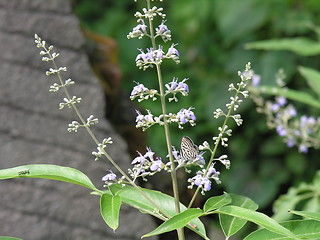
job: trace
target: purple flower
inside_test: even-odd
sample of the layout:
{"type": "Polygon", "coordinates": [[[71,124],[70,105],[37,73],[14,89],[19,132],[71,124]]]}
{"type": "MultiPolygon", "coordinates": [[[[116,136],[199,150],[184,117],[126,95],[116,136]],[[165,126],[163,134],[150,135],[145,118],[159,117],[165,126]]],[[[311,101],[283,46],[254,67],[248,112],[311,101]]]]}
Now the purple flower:
{"type": "Polygon", "coordinates": [[[179,53],[177,49],[175,48],[175,44],[172,44],[170,48],[168,50],[167,55],[175,55],[179,57],[179,53]]]}
{"type": "Polygon", "coordinates": [[[152,166],[151,164],[150,169],[152,171],[157,171],[161,170],[161,168],[163,164],[163,162],[159,159],[157,160],[152,162],[152,166]]]}
{"type": "Polygon", "coordinates": [[[204,154],[204,152],[200,152],[197,156],[194,162],[198,165],[200,166],[204,166],[205,162],[205,160],[202,155],[204,154]]]}
{"type": "Polygon", "coordinates": [[[154,152],[149,148],[147,146],[147,151],[144,156],[144,158],[148,158],[151,160],[149,161],[154,161],[153,158],[153,157],[155,153],[156,152],[154,152]]]}
{"type": "Polygon", "coordinates": [[[156,34],[161,35],[166,34],[170,34],[170,30],[168,28],[164,23],[167,21],[163,20],[156,30],[156,34]]]}
{"type": "Polygon", "coordinates": [[[261,78],[260,75],[254,74],[253,73],[252,80],[252,85],[255,87],[257,87],[260,83],[261,78]]]}
{"type": "Polygon", "coordinates": [[[177,118],[178,118],[180,124],[185,124],[187,122],[191,122],[189,121],[193,122],[197,119],[196,118],[195,114],[191,110],[192,108],[191,107],[188,109],[184,109],[184,108],[180,110],[177,114],[177,118]]]}
{"type": "Polygon", "coordinates": [[[277,133],[278,131],[279,136],[283,136],[287,135],[287,131],[282,125],[278,125],[276,128],[277,133]]]}
{"type": "Polygon", "coordinates": [[[180,62],[179,57],[179,53],[177,49],[175,48],[175,44],[172,44],[170,48],[169,48],[167,53],[166,56],[167,58],[171,58],[172,59],[177,63],[179,63],[180,62]]]}
{"type": "Polygon", "coordinates": [[[296,142],[296,140],[292,137],[290,137],[287,141],[287,146],[290,148],[294,146],[296,142]]]}
{"type": "Polygon", "coordinates": [[[110,170],[109,169],[109,173],[105,175],[102,179],[102,181],[106,182],[115,180],[116,178],[116,174],[115,174],[110,170]]]}
{"type": "Polygon", "coordinates": [[[210,191],[211,189],[211,181],[208,179],[203,179],[203,184],[202,182],[203,188],[203,190],[206,191],[210,191]]]}
{"type": "Polygon", "coordinates": [[[202,172],[199,171],[196,176],[195,175],[192,179],[195,185],[197,186],[201,186],[201,185],[203,181],[202,172]]]}
{"type": "Polygon", "coordinates": [[[189,88],[187,84],[183,82],[179,82],[177,89],[179,89],[181,91],[187,92],[188,93],[189,92],[189,88]]]}
{"type": "Polygon", "coordinates": [[[154,124],[156,123],[151,112],[148,110],[147,109],[148,114],[146,115],[142,115],[137,109],[136,111],[137,115],[136,120],[136,126],[137,128],[142,127],[144,130],[150,127],[154,124]]]}
{"type": "Polygon", "coordinates": [[[141,164],[142,164],[147,160],[144,155],[143,157],[141,153],[137,151],[139,155],[139,156],[134,159],[131,164],[138,164],[136,163],[141,164]]]}
{"type": "Polygon", "coordinates": [[[297,116],[297,112],[295,108],[293,106],[289,106],[285,109],[284,114],[289,118],[297,116]]]}
{"type": "Polygon", "coordinates": [[[211,178],[215,180],[219,185],[221,182],[219,178],[220,172],[216,171],[216,169],[214,167],[215,163],[214,163],[209,167],[207,175],[207,178],[211,178]]]}
{"type": "Polygon", "coordinates": [[[143,121],[144,117],[144,115],[142,115],[137,109],[136,111],[137,115],[136,120],[136,122],[140,122],[143,121]]]}
{"type": "Polygon", "coordinates": [[[130,32],[127,36],[127,38],[133,38],[138,37],[140,39],[145,35],[147,34],[147,26],[144,22],[143,19],[139,19],[138,22],[139,24],[135,27],[133,28],[132,32],[130,32]]]}
{"type": "Polygon", "coordinates": [[[133,89],[131,93],[131,97],[135,97],[139,95],[144,93],[145,92],[149,91],[148,87],[147,89],[143,84],[139,84],[137,85],[133,88],[133,89]]]}
{"type": "Polygon", "coordinates": [[[171,93],[174,96],[171,98],[169,98],[169,101],[176,100],[174,101],[178,101],[178,99],[176,97],[176,93],[180,92],[183,96],[187,96],[189,92],[189,88],[187,84],[185,83],[188,79],[186,78],[184,79],[180,82],[178,82],[178,78],[176,78],[174,77],[172,81],[165,85],[165,86],[167,89],[165,93],[166,93],[166,95],[171,93]]]}
{"type": "Polygon", "coordinates": [[[169,41],[167,40],[171,40],[171,32],[168,28],[164,23],[167,21],[163,20],[161,24],[156,28],[156,34],[157,36],[161,36],[164,42],[169,41]]]}
{"type": "Polygon", "coordinates": [[[207,191],[211,190],[211,180],[209,179],[214,179],[218,184],[221,183],[219,176],[220,172],[216,171],[214,167],[214,163],[209,167],[208,171],[204,177],[204,174],[205,170],[199,171],[197,172],[196,176],[193,177],[187,180],[191,183],[191,186],[189,186],[189,188],[193,186],[194,185],[198,186],[198,187],[202,188],[202,193],[203,195],[205,191],[207,191]]]}
{"type": "Polygon", "coordinates": [[[211,190],[211,181],[207,178],[202,176],[203,173],[200,171],[198,171],[196,176],[195,176],[192,178],[188,180],[192,184],[202,188],[204,190],[202,191],[207,191],[211,190]]]}
{"type": "Polygon", "coordinates": [[[286,103],[287,102],[285,97],[280,96],[276,98],[276,102],[280,105],[278,106],[284,106],[286,103]]]}
{"type": "Polygon", "coordinates": [[[274,113],[275,112],[279,111],[280,107],[281,106],[277,103],[273,103],[271,107],[271,109],[274,113]]]}
{"type": "Polygon", "coordinates": [[[135,32],[135,33],[140,35],[145,34],[147,34],[146,30],[147,28],[147,24],[146,26],[144,22],[141,18],[141,24],[139,24],[135,27],[133,28],[133,32],[135,32]]]}
{"type": "Polygon", "coordinates": [[[308,152],[308,147],[302,144],[300,144],[299,147],[299,152],[306,153],[308,152]]]}
{"type": "Polygon", "coordinates": [[[157,62],[160,62],[164,57],[164,53],[161,46],[159,46],[159,49],[155,50],[154,53],[155,57],[157,60],[157,62]]]}

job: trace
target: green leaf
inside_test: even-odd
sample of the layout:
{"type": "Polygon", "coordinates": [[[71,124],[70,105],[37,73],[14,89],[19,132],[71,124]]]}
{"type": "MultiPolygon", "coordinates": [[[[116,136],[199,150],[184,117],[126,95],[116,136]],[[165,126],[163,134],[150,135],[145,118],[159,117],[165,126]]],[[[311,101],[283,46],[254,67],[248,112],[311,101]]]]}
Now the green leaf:
{"type": "Polygon", "coordinates": [[[267,229],[272,232],[292,238],[297,240],[300,239],[296,236],[289,230],[282,226],[274,220],[266,215],[249,209],[243,208],[236,206],[225,206],[215,211],[220,214],[224,214],[244,219],[252,222],[267,229]]]}
{"type": "Polygon", "coordinates": [[[11,237],[1,236],[0,235],[0,240],[21,240],[23,239],[11,237]]]}
{"type": "MultiPolygon", "coordinates": [[[[220,224],[225,235],[225,236],[229,237],[236,233],[237,232],[245,225],[247,221],[243,219],[232,216],[225,215],[223,214],[219,214],[219,218],[220,224]]],[[[230,194],[230,196],[232,200],[231,204],[235,206],[236,206],[248,209],[255,210],[259,207],[258,206],[255,202],[250,199],[246,197],[234,194],[230,194]]]]}
{"type": "Polygon", "coordinates": [[[79,185],[96,191],[97,189],[86,175],[80,171],[69,167],[64,167],[55,165],[43,164],[36,164],[34,165],[27,165],[11,168],[0,170],[0,179],[23,178],[42,178],[55,180],[60,181],[67,182],[79,185]]]}
{"type": "Polygon", "coordinates": [[[274,87],[268,86],[261,86],[259,87],[254,87],[255,90],[261,92],[259,93],[263,93],[271,95],[280,95],[292,100],[300,102],[317,108],[320,108],[320,101],[319,101],[310,95],[304,92],[288,89],[274,87]]]}
{"type": "Polygon", "coordinates": [[[100,199],[100,210],[102,217],[106,223],[109,227],[115,230],[118,228],[119,224],[119,215],[121,204],[121,197],[116,195],[117,196],[113,196],[109,194],[103,194],[100,199]]]}
{"type": "Polygon", "coordinates": [[[306,79],[308,84],[313,91],[319,96],[320,96],[320,72],[314,69],[309,68],[301,66],[298,69],[301,75],[306,79]]]}
{"type": "Polygon", "coordinates": [[[299,193],[297,189],[295,187],[291,187],[286,195],[282,195],[274,202],[273,207],[275,214],[273,215],[273,219],[275,219],[277,221],[282,221],[290,219],[291,215],[287,212],[289,211],[287,210],[294,209],[297,204],[300,200],[301,202],[301,197],[297,194],[299,193]]]}
{"type": "MultiPolygon", "coordinates": [[[[281,223],[280,224],[284,227],[289,230],[298,237],[302,239],[311,239],[315,240],[320,238],[320,226],[319,222],[312,220],[296,220],[292,221],[288,221],[281,223]]],[[[278,240],[280,239],[285,240],[289,240],[294,239],[289,237],[284,237],[281,235],[271,232],[266,229],[260,229],[258,230],[253,232],[247,236],[244,240],[257,240],[255,239],[264,240],[278,240]]]]}
{"type": "Polygon", "coordinates": [[[320,213],[318,212],[301,211],[300,211],[293,211],[293,210],[288,212],[301,216],[305,218],[312,219],[318,221],[320,221],[320,213]]]}
{"type": "Polygon", "coordinates": [[[318,55],[320,52],[320,43],[306,38],[297,37],[299,38],[290,38],[278,39],[259,41],[249,43],[245,45],[245,48],[248,49],[270,50],[286,50],[291,51],[299,55],[306,56],[311,56],[318,55]]]}
{"type": "Polygon", "coordinates": [[[204,211],[207,212],[211,211],[228,204],[231,203],[232,200],[229,194],[225,193],[223,195],[219,196],[212,197],[207,200],[204,206],[204,211]]]}
{"type": "Polygon", "coordinates": [[[177,229],[181,228],[187,225],[190,221],[203,215],[203,211],[201,209],[197,209],[193,208],[194,209],[188,209],[174,216],[166,221],[154,230],[151,232],[142,236],[142,238],[157,235],[177,229]]]}
{"type": "MultiPolygon", "coordinates": [[[[163,217],[159,216],[155,210],[155,207],[137,191],[137,190],[130,186],[126,186],[122,187],[120,184],[115,186],[122,189],[116,193],[121,197],[122,203],[138,209],[143,213],[147,213],[156,217],[163,220],[163,217]]],[[[175,207],[174,198],[170,196],[157,191],[140,188],[155,204],[167,214],[172,217],[172,216],[176,215],[175,207]]],[[[190,221],[190,225],[187,225],[187,227],[199,235],[206,239],[207,239],[205,228],[202,222],[197,218],[190,221]]],[[[181,211],[188,209],[184,205],[180,204],[181,211]]]]}

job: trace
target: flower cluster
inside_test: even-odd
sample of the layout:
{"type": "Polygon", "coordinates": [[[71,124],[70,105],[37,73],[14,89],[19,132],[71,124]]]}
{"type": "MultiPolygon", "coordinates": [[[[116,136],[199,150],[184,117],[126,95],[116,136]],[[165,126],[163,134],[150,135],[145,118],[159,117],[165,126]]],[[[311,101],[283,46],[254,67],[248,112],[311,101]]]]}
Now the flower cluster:
{"type": "MultiPolygon", "coordinates": [[[[167,51],[164,51],[163,46],[160,45],[156,47],[155,41],[159,36],[165,42],[171,40],[171,32],[166,24],[166,20],[162,20],[160,24],[154,28],[151,24],[155,16],[159,16],[164,19],[166,15],[162,13],[163,9],[154,6],[149,9],[143,8],[141,12],[137,12],[135,15],[138,25],[134,27],[132,31],[126,36],[129,38],[137,38],[141,39],[145,36],[150,38],[153,46],[145,50],[139,49],[140,52],[137,56],[135,60],[137,67],[144,70],[155,65],[160,66],[164,59],[172,59],[174,62],[179,63],[179,53],[176,48],[176,44],[171,44],[167,51]],[[146,24],[147,21],[149,25],[146,24]]],[[[159,78],[159,90],[147,88],[144,84],[138,83],[136,85],[132,90],[130,98],[131,100],[138,99],[139,102],[149,99],[155,101],[159,97],[161,100],[161,104],[164,105],[164,101],[168,99],[169,103],[173,101],[178,102],[177,94],[179,93],[183,96],[187,96],[189,92],[189,88],[186,83],[187,79],[186,78],[181,81],[174,77],[170,83],[163,84],[161,78],[159,78]]],[[[164,112],[158,116],[154,116],[149,109],[146,115],[137,110],[136,125],[137,128],[142,128],[143,131],[155,124],[158,124],[166,127],[166,123],[178,123],[178,127],[182,129],[184,124],[188,123],[194,127],[195,123],[196,117],[191,107],[187,109],[182,109],[177,113],[168,113],[164,112]]]]}
{"type": "Polygon", "coordinates": [[[111,170],[107,170],[108,174],[106,174],[106,175],[102,177],[102,181],[106,182],[105,183],[104,187],[107,187],[113,184],[120,184],[124,185],[124,183],[125,177],[123,176],[119,178],[117,178],[117,175],[111,170]]]}
{"type": "MultiPolygon", "coordinates": [[[[248,81],[252,78],[252,71],[250,70],[251,66],[250,61],[246,66],[246,68],[244,72],[238,72],[239,77],[240,75],[241,80],[235,87],[233,83],[232,82],[229,86],[228,91],[234,91],[235,95],[231,97],[230,98],[231,101],[225,105],[227,106],[228,112],[226,113],[221,109],[219,108],[215,110],[213,114],[215,118],[220,118],[218,117],[224,116],[226,119],[231,118],[235,121],[238,126],[240,126],[241,125],[243,121],[240,114],[232,114],[232,111],[236,111],[239,107],[239,106],[242,102],[243,101],[240,96],[246,98],[249,96],[247,90],[245,90],[247,86],[248,81]]],[[[214,144],[218,144],[220,141],[222,146],[227,147],[228,137],[231,136],[232,131],[225,123],[223,126],[218,128],[219,133],[217,137],[213,137],[214,144]]]]}
{"type": "MultiPolygon", "coordinates": [[[[187,84],[185,83],[188,79],[186,78],[179,82],[178,80],[179,79],[174,77],[172,81],[166,84],[165,85],[166,89],[165,94],[165,96],[172,94],[173,96],[168,98],[169,103],[170,102],[174,100],[176,103],[178,100],[176,96],[180,92],[183,96],[187,96],[189,92],[189,88],[187,84]]],[[[130,97],[131,100],[138,98],[138,102],[140,102],[144,100],[152,99],[154,102],[160,94],[159,94],[158,90],[154,89],[148,89],[145,85],[140,83],[136,83],[136,85],[131,92],[130,97]]]]}
{"type": "Polygon", "coordinates": [[[189,88],[187,84],[185,83],[188,79],[186,78],[179,82],[178,83],[178,78],[174,78],[173,81],[167,84],[165,84],[166,89],[167,88],[165,92],[165,95],[171,94],[174,96],[168,99],[169,103],[170,102],[174,100],[176,103],[178,100],[176,96],[177,93],[181,93],[183,96],[187,96],[189,92],[189,88]]]}
{"type": "Polygon", "coordinates": [[[155,157],[155,152],[154,152],[149,148],[147,148],[147,152],[143,155],[139,152],[138,151],[138,156],[133,160],[131,164],[133,164],[133,168],[128,170],[129,174],[133,179],[134,182],[138,177],[142,177],[142,179],[146,180],[145,177],[147,176],[151,176],[160,171],[163,170],[169,171],[170,167],[170,162],[166,163],[167,164],[163,163],[160,157],[155,157]]]}
{"type": "MultiPolygon", "coordinates": [[[[182,109],[177,113],[176,114],[170,113],[166,115],[166,116],[168,123],[177,123],[179,128],[182,129],[184,124],[188,123],[192,126],[193,126],[197,123],[195,123],[196,117],[193,111],[191,106],[189,109],[182,109]]],[[[159,117],[154,116],[151,112],[152,111],[148,110],[146,115],[141,114],[141,112],[137,110],[136,111],[137,115],[136,120],[136,127],[138,128],[142,128],[143,132],[144,131],[150,127],[155,124],[159,124],[161,126],[164,124],[163,119],[164,117],[162,113],[159,117]]]]}
{"type": "Polygon", "coordinates": [[[138,96],[138,102],[140,102],[144,100],[151,99],[154,101],[157,99],[156,96],[159,95],[157,90],[153,89],[149,89],[144,86],[143,84],[137,83],[137,84],[133,89],[131,93],[130,98],[132,100],[136,99],[138,96]]]}
{"type": "MultiPolygon", "coordinates": [[[[298,147],[299,152],[307,153],[309,148],[320,148],[320,141],[318,137],[320,130],[320,118],[316,118],[312,116],[303,115],[299,117],[296,108],[291,104],[287,100],[284,96],[278,95],[275,97],[274,101],[268,100],[265,101],[260,95],[259,86],[252,83],[249,89],[252,94],[251,95],[258,107],[258,112],[263,113],[267,116],[267,124],[270,129],[275,129],[279,136],[281,136],[288,147],[298,147]]],[[[277,85],[281,88],[286,88],[285,84],[283,80],[285,76],[281,70],[276,77],[276,81],[277,85]]]]}
{"type": "MultiPolygon", "coordinates": [[[[40,55],[42,55],[42,61],[49,62],[49,61],[53,62],[53,65],[56,66],[55,64],[55,60],[59,55],[59,53],[53,52],[53,46],[51,45],[47,47],[46,45],[46,41],[43,41],[36,33],[35,35],[35,41],[37,48],[41,48],[40,55]]],[[[49,91],[52,92],[58,92],[60,88],[62,88],[66,89],[66,87],[74,84],[74,80],[68,79],[63,82],[61,76],[61,72],[63,72],[67,71],[66,67],[58,67],[54,68],[51,68],[45,72],[48,77],[50,75],[57,74],[61,83],[55,83],[51,85],[49,91]]],[[[64,102],[60,103],[59,105],[59,109],[63,109],[66,105],[70,108],[76,104],[76,103],[80,103],[81,99],[75,96],[71,97],[67,96],[69,97],[63,98],[64,102]]]]}
{"type": "Polygon", "coordinates": [[[188,179],[188,182],[191,184],[187,187],[190,189],[192,189],[194,185],[195,185],[201,188],[201,192],[203,195],[206,191],[210,191],[211,189],[211,179],[215,180],[217,184],[220,184],[221,182],[219,178],[219,176],[220,172],[216,171],[216,170],[214,167],[215,163],[214,163],[209,167],[207,173],[203,168],[202,170],[197,172],[196,176],[193,177],[188,179]]]}
{"type": "Polygon", "coordinates": [[[98,119],[92,115],[88,117],[86,122],[85,122],[77,109],[75,105],[76,104],[81,102],[81,98],[74,96],[71,97],[68,91],[67,87],[75,84],[75,82],[70,79],[62,80],[61,72],[67,71],[67,67],[57,67],[55,60],[59,55],[59,53],[53,52],[53,46],[51,45],[47,47],[46,42],[41,39],[36,33],[35,36],[35,41],[37,48],[41,48],[40,55],[42,55],[42,61],[48,62],[51,61],[55,68],[50,68],[46,72],[47,76],[55,74],[58,75],[59,83],[53,83],[50,87],[49,92],[57,92],[61,89],[64,89],[66,96],[63,100],[63,102],[59,103],[59,109],[63,109],[64,107],[73,108],[77,114],[82,123],[80,123],[77,121],[72,121],[68,126],[68,132],[77,132],[80,127],[84,127],[88,128],[93,125],[98,123],[98,119]]]}
{"type": "Polygon", "coordinates": [[[90,115],[87,119],[86,124],[83,125],[81,124],[77,121],[72,121],[68,126],[68,127],[67,131],[70,132],[77,132],[79,127],[87,127],[85,126],[89,127],[93,125],[98,123],[98,119],[96,117],[95,119],[93,115],[90,115]]]}
{"type": "Polygon", "coordinates": [[[145,52],[141,49],[139,49],[140,52],[135,59],[136,65],[139,69],[141,69],[145,70],[150,67],[153,67],[153,65],[159,65],[162,63],[163,59],[171,59],[178,63],[180,62],[179,57],[179,53],[177,49],[175,48],[175,44],[172,44],[170,48],[168,49],[167,53],[164,52],[162,46],[159,46],[158,49],[150,48],[147,49],[147,52],[145,52]]]}
{"type": "MultiPolygon", "coordinates": [[[[163,18],[165,18],[166,15],[162,13],[163,8],[158,8],[155,6],[150,9],[143,8],[143,13],[138,12],[134,15],[136,16],[138,25],[126,36],[129,38],[136,38],[141,39],[145,36],[147,36],[154,40],[158,37],[161,37],[164,42],[171,41],[171,32],[165,24],[166,20],[163,20],[159,26],[154,29],[150,29],[148,32],[148,27],[145,23],[144,18],[151,22],[157,15],[163,18]]],[[[158,48],[153,47],[149,48],[145,51],[139,49],[140,52],[135,59],[137,67],[144,70],[155,65],[160,65],[164,59],[171,59],[178,63],[180,62],[179,57],[179,51],[175,48],[176,44],[172,44],[165,54],[162,46],[158,46],[158,48]]]]}
{"type": "Polygon", "coordinates": [[[192,126],[194,126],[195,125],[196,117],[193,111],[192,110],[193,108],[191,107],[187,109],[182,108],[177,114],[171,114],[170,112],[168,122],[177,122],[180,129],[184,129],[183,128],[182,124],[183,125],[187,123],[188,123],[192,126]]]}
{"type": "Polygon", "coordinates": [[[104,149],[106,148],[107,144],[112,144],[113,142],[111,137],[110,137],[106,139],[102,139],[104,140],[102,142],[98,144],[97,150],[98,150],[97,152],[93,151],[92,154],[93,155],[95,156],[95,161],[96,161],[101,157],[104,155],[104,151],[105,151],[104,149]]]}

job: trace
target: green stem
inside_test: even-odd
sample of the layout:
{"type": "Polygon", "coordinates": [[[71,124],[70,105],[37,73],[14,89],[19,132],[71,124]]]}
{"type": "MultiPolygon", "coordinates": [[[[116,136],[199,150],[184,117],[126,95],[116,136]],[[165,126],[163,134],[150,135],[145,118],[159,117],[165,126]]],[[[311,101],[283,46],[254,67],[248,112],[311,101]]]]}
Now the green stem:
{"type": "MultiPolygon", "coordinates": [[[[213,150],[211,152],[211,156],[208,164],[206,169],[204,173],[204,177],[206,175],[210,167],[214,160],[217,149],[223,136],[223,134],[221,134],[218,138],[215,145],[213,150]]],[[[221,128],[223,132],[231,115],[232,111],[234,107],[234,102],[230,107],[223,123],[222,127],[221,128]]],[[[188,206],[188,208],[192,208],[191,207],[194,202],[196,197],[200,190],[200,187],[198,186],[188,206]]],[[[238,95],[241,88],[241,84],[240,83],[237,89],[234,98],[236,99],[238,95]]]]}
{"type": "MultiPolygon", "coordinates": [[[[146,199],[161,213],[168,218],[170,218],[170,215],[168,214],[163,210],[151,199],[133,182],[130,178],[120,167],[104,149],[101,149],[103,153],[110,162],[131,185],[146,199]]],[[[76,113],[84,127],[85,127],[87,131],[93,140],[96,144],[97,145],[99,145],[99,141],[86,123],[80,112],[76,106],[75,104],[71,103],[72,107],[76,113]]],[[[60,72],[58,72],[57,75],[60,83],[63,88],[64,92],[69,100],[71,100],[71,97],[62,79],[60,72]]],[[[44,48],[48,54],[52,62],[55,69],[59,69],[58,68],[50,52],[44,47],[44,48]]]]}
{"type": "MultiPolygon", "coordinates": [[[[172,182],[173,192],[175,203],[175,210],[178,215],[181,212],[180,207],[178,184],[174,160],[172,152],[172,147],[170,135],[169,125],[167,119],[166,101],[165,97],[163,80],[162,79],[162,75],[161,71],[160,64],[156,64],[156,67],[159,85],[160,97],[161,104],[163,117],[164,126],[167,148],[169,156],[169,159],[171,163],[171,178],[172,182]]],[[[152,44],[152,46],[154,50],[156,49],[156,45],[152,20],[149,18],[150,37],[152,44]]],[[[177,230],[179,240],[183,240],[185,239],[183,227],[177,230]]],[[[151,10],[150,0],[147,0],[147,8],[151,10]]]]}

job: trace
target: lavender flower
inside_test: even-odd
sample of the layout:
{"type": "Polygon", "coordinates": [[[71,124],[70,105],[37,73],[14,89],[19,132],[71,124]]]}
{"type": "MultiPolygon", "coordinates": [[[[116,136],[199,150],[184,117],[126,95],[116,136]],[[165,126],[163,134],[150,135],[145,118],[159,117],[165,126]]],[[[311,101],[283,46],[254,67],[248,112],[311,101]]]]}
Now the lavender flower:
{"type": "Polygon", "coordinates": [[[107,182],[112,181],[116,179],[116,174],[115,174],[110,170],[109,169],[109,173],[105,175],[102,179],[102,181],[107,182]]]}
{"type": "Polygon", "coordinates": [[[167,21],[163,20],[161,24],[156,28],[156,34],[155,38],[159,36],[161,36],[163,41],[166,42],[171,40],[171,32],[168,28],[164,23],[167,21]]]}
{"type": "Polygon", "coordinates": [[[173,43],[172,46],[169,48],[167,53],[165,54],[162,46],[158,46],[158,49],[151,48],[147,48],[147,52],[145,52],[141,49],[139,49],[140,52],[135,59],[136,65],[139,69],[141,69],[145,70],[150,67],[153,67],[153,65],[160,65],[165,58],[167,59],[171,59],[178,63],[180,62],[179,58],[179,54],[173,43]]]}
{"type": "MultiPolygon", "coordinates": [[[[274,101],[266,101],[258,95],[260,94],[259,89],[250,86],[251,95],[253,99],[258,106],[258,111],[267,115],[267,124],[269,128],[275,129],[279,136],[281,136],[286,143],[289,148],[296,146],[299,152],[307,153],[309,148],[320,148],[320,141],[318,138],[318,134],[320,131],[320,118],[317,119],[312,116],[308,116],[304,115],[300,117],[298,116],[297,111],[293,105],[288,103],[286,98],[283,96],[276,96],[274,101]]],[[[285,87],[284,76],[285,78],[283,71],[279,71],[276,77],[276,82],[279,87],[283,88],[285,87]]]]}
{"type": "Polygon", "coordinates": [[[167,58],[171,59],[170,58],[176,62],[176,63],[180,63],[179,54],[178,50],[174,47],[178,44],[172,44],[170,48],[169,47],[168,51],[166,55],[166,59],[167,58]]]}
{"type": "Polygon", "coordinates": [[[138,156],[133,160],[131,164],[133,164],[133,168],[128,170],[129,174],[133,179],[134,182],[138,177],[142,177],[145,181],[147,176],[151,176],[160,171],[164,169],[164,170],[168,170],[170,163],[164,164],[162,161],[160,157],[155,157],[155,152],[154,152],[149,148],[147,148],[147,152],[143,155],[139,152],[138,151],[138,156]]]}
{"type": "Polygon", "coordinates": [[[184,79],[180,82],[178,82],[178,78],[173,78],[172,82],[165,84],[165,87],[168,89],[165,91],[165,95],[172,94],[174,96],[168,99],[170,103],[173,99],[176,103],[178,100],[176,97],[176,94],[179,93],[180,93],[184,96],[187,96],[189,92],[189,88],[187,84],[185,83],[188,79],[186,78],[184,79]]]}
{"type": "Polygon", "coordinates": [[[201,188],[201,192],[203,195],[206,191],[210,191],[211,189],[211,179],[215,180],[217,184],[220,184],[221,182],[219,178],[219,176],[220,172],[216,171],[216,170],[214,167],[215,162],[208,168],[208,170],[206,174],[204,169],[200,171],[197,172],[196,176],[193,177],[188,179],[188,182],[191,184],[187,187],[191,189],[192,189],[194,185],[195,185],[201,188]]]}
{"type": "Polygon", "coordinates": [[[136,128],[140,128],[141,127],[143,131],[144,131],[150,127],[155,124],[163,125],[163,121],[161,119],[164,117],[161,115],[158,117],[154,117],[150,110],[147,110],[147,113],[149,114],[145,115],[141,114],[140,111],[136,110],[137,115],[136,120],[136,128]]]}
{"type": "Polygon", "coordinates": [[[182,108],[176,115],[178,121],[178,125],[180,129],[184,128],[180,125],[185,125],[188,121],[192,127],[193,126],[195,125],[196,117],[193,111],[192,110],[193,108],[191,107],[187,109],[182,108]]]}
{"type": "Polygon", "coordinates": [[[142,39],[142,37],[148,34],[147,31],[147,25],[145,24],[143,19],[138,19],[137,21],[139,24],[135,27],[134,27],[132,32],[130,32],[127,36],[128,39],[133,38],[134,38],[138,37],[138,39],[142,39]]]}
{"type": "Polygon", "coordinates": [[[149,99],[149,98],[153,100],[154,102],[157,98],[156,99],[156,95],[159,95],[157,90],[153,89],[150,90],[143,85],[144,84],[137,83],[137,84],[133,89],[130,96],[130,99],[133,100],[138,97],[139,97],[138,102],[149,99]]]}

